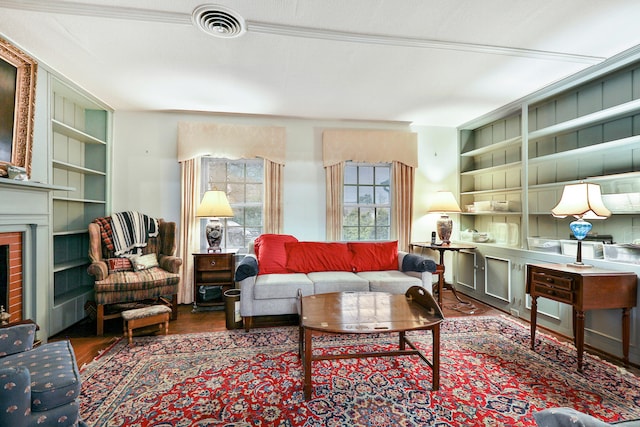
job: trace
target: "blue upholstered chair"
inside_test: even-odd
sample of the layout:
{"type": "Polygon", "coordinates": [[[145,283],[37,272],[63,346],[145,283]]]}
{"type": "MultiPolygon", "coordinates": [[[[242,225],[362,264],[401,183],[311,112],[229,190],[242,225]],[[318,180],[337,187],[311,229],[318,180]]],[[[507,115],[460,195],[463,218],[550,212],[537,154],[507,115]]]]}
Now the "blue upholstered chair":
{"type": "Polygon", "coordinates": [[[0,328],[0,426],[23,427],[47,427],[52,426],[61,427],[86,425],[79,419],[79,408],[77,400],[81,390],[81,379],[72,347],[69,341],[61,341],[44,344],[33,349],[35,333],[37,327],[36,323],[22,323],[0,328]]]}

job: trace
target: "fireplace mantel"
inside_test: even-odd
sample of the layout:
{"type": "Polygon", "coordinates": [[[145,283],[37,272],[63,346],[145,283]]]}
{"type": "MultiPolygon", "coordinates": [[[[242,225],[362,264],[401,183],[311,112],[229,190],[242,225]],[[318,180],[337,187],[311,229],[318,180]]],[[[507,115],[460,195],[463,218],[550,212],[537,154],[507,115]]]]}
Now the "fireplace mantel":
{"type": "Polygon", "coordinates": [[[72,191],[74,188],[29,181],[22,181],[0,178],[0,233],[6,233],[17,232],[22,233],[22,283],[22,318],[35,320],[40,327],[39,337],[46,340],[49,334],[50,310],[53,294],[52,229],[52,200],[50,193],[54,191],[72,191]]]}
{"type": "MultiPolygon", "coordinates": [[[[16,189],[30,190],[53,191],[71,191],[75,190],[74,188],[47,184],[39,182],[31,181],[26,181],[14,180],[6,178],[0,178],[0,187],[4,187],[16,189]]],[[[0,206],[0,214],[2,213],[2,209],[0,206]]]]}

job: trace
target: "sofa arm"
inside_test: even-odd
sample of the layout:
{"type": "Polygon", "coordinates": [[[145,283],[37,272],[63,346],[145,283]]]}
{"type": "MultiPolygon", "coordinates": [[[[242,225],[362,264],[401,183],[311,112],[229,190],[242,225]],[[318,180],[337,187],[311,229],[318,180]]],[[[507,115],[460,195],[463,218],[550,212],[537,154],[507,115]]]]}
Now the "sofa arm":
{"type": "Polygon", "coordinates": [[[240,282],[249,277],[253,276],[257,276],[259,271],[258,264],[256,256],[251,254],[246,254],[238,265],[235,271],[235,276],[234,280],[237,282],[240,282]]]}
{"type": "Polygon", "coordinates": [[[0,406],[3,410],[0,413],[0,425],[5,426],[20,427],[29,425],[31,421],[31,399],[30,386],[31,380],[29,370],[25,367],[9,367],[0,369],[0,406]]]}
{"type": "Polygon", "coordinates": [[[249,276],[243,280],[236,283],[236,287],[240,289],[241,293],[240,302],[240,313],[242,317],[249,317],[253,316],[253,311],[254,293],[257,276],[249,276]]]}
{"type": "Polygon", "coordinates": [[[158,261],[161,268],[171,273],[179,273],[179,269],[183,262],[181,258],[174,256],[164,255],[160,255],[158,261]]]}
{"type": "Polygon", "coordinates": [[[95,280],[98,281],[106,279],[108,275],[108,269],[106,261],[96,261],[91,263],[87,269],[88,274],[94,276],[95,280]]]}
{"type": "Polygon", "coordinates": [[[420,255],[399,251],[398,256],[399,270],[405,272],[411,271],[416,272],[423,272],[436,273],[438,269],[438,266],[434,260],[420,255]]]}

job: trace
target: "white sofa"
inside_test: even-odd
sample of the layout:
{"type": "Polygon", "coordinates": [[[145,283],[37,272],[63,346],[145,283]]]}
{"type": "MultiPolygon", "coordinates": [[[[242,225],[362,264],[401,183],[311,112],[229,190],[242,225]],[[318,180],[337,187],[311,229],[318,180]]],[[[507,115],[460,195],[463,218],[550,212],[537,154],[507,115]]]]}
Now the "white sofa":
{"type": "Polygon", "coordinates": [[[252,317],[260,316],[296,314],[298,290],[304,295],[343,291],[376,291],[403,294],[412,286],[421,286],[431,293],[438,266],[434,260],[397,250],[397,242],[299,242],[291,235],[261,235],[250,247],[248,253],[236,268],[236,283],[240,290],[240,311],[246,331],[252,327],[252,317]]]}

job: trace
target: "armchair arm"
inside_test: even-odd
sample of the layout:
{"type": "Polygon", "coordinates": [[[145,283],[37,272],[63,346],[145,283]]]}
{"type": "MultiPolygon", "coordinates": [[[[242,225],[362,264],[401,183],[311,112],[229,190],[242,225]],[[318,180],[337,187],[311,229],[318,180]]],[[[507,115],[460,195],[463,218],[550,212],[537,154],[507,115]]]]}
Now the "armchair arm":
{"type": "Polygon", "coordinates": [[[29,425],[32,420],[31,413],[31,394],[29,391],[31,380],[29,370],[25,367],[10,367],[6,368],[0,368],[0,407],[4,409],[0,413],[0,425],[5,426],[20,427],[29,425]]]}
{"type": "Polygon", "coordinates": [[[158,259],[159,265],[161,268],[171,273],[179,273],[179,269],[183,262],[181,258],[175,256],[163,255],[161,254],[158,259]]]}
{"type": "Polygon", "coordinates": [[[33,346],[37,325],[34,323],[22,323],[0,329],[0,358],[5,356],[30,350],[33,346]]]}
{"type": "Polygon", "coordinates": [[[108,274],[108,269],[106,261],[95,261],[91,263],[87,269],[88,274],[94,276],[96,281],[103,280],[107,278],[108,274]]]}

